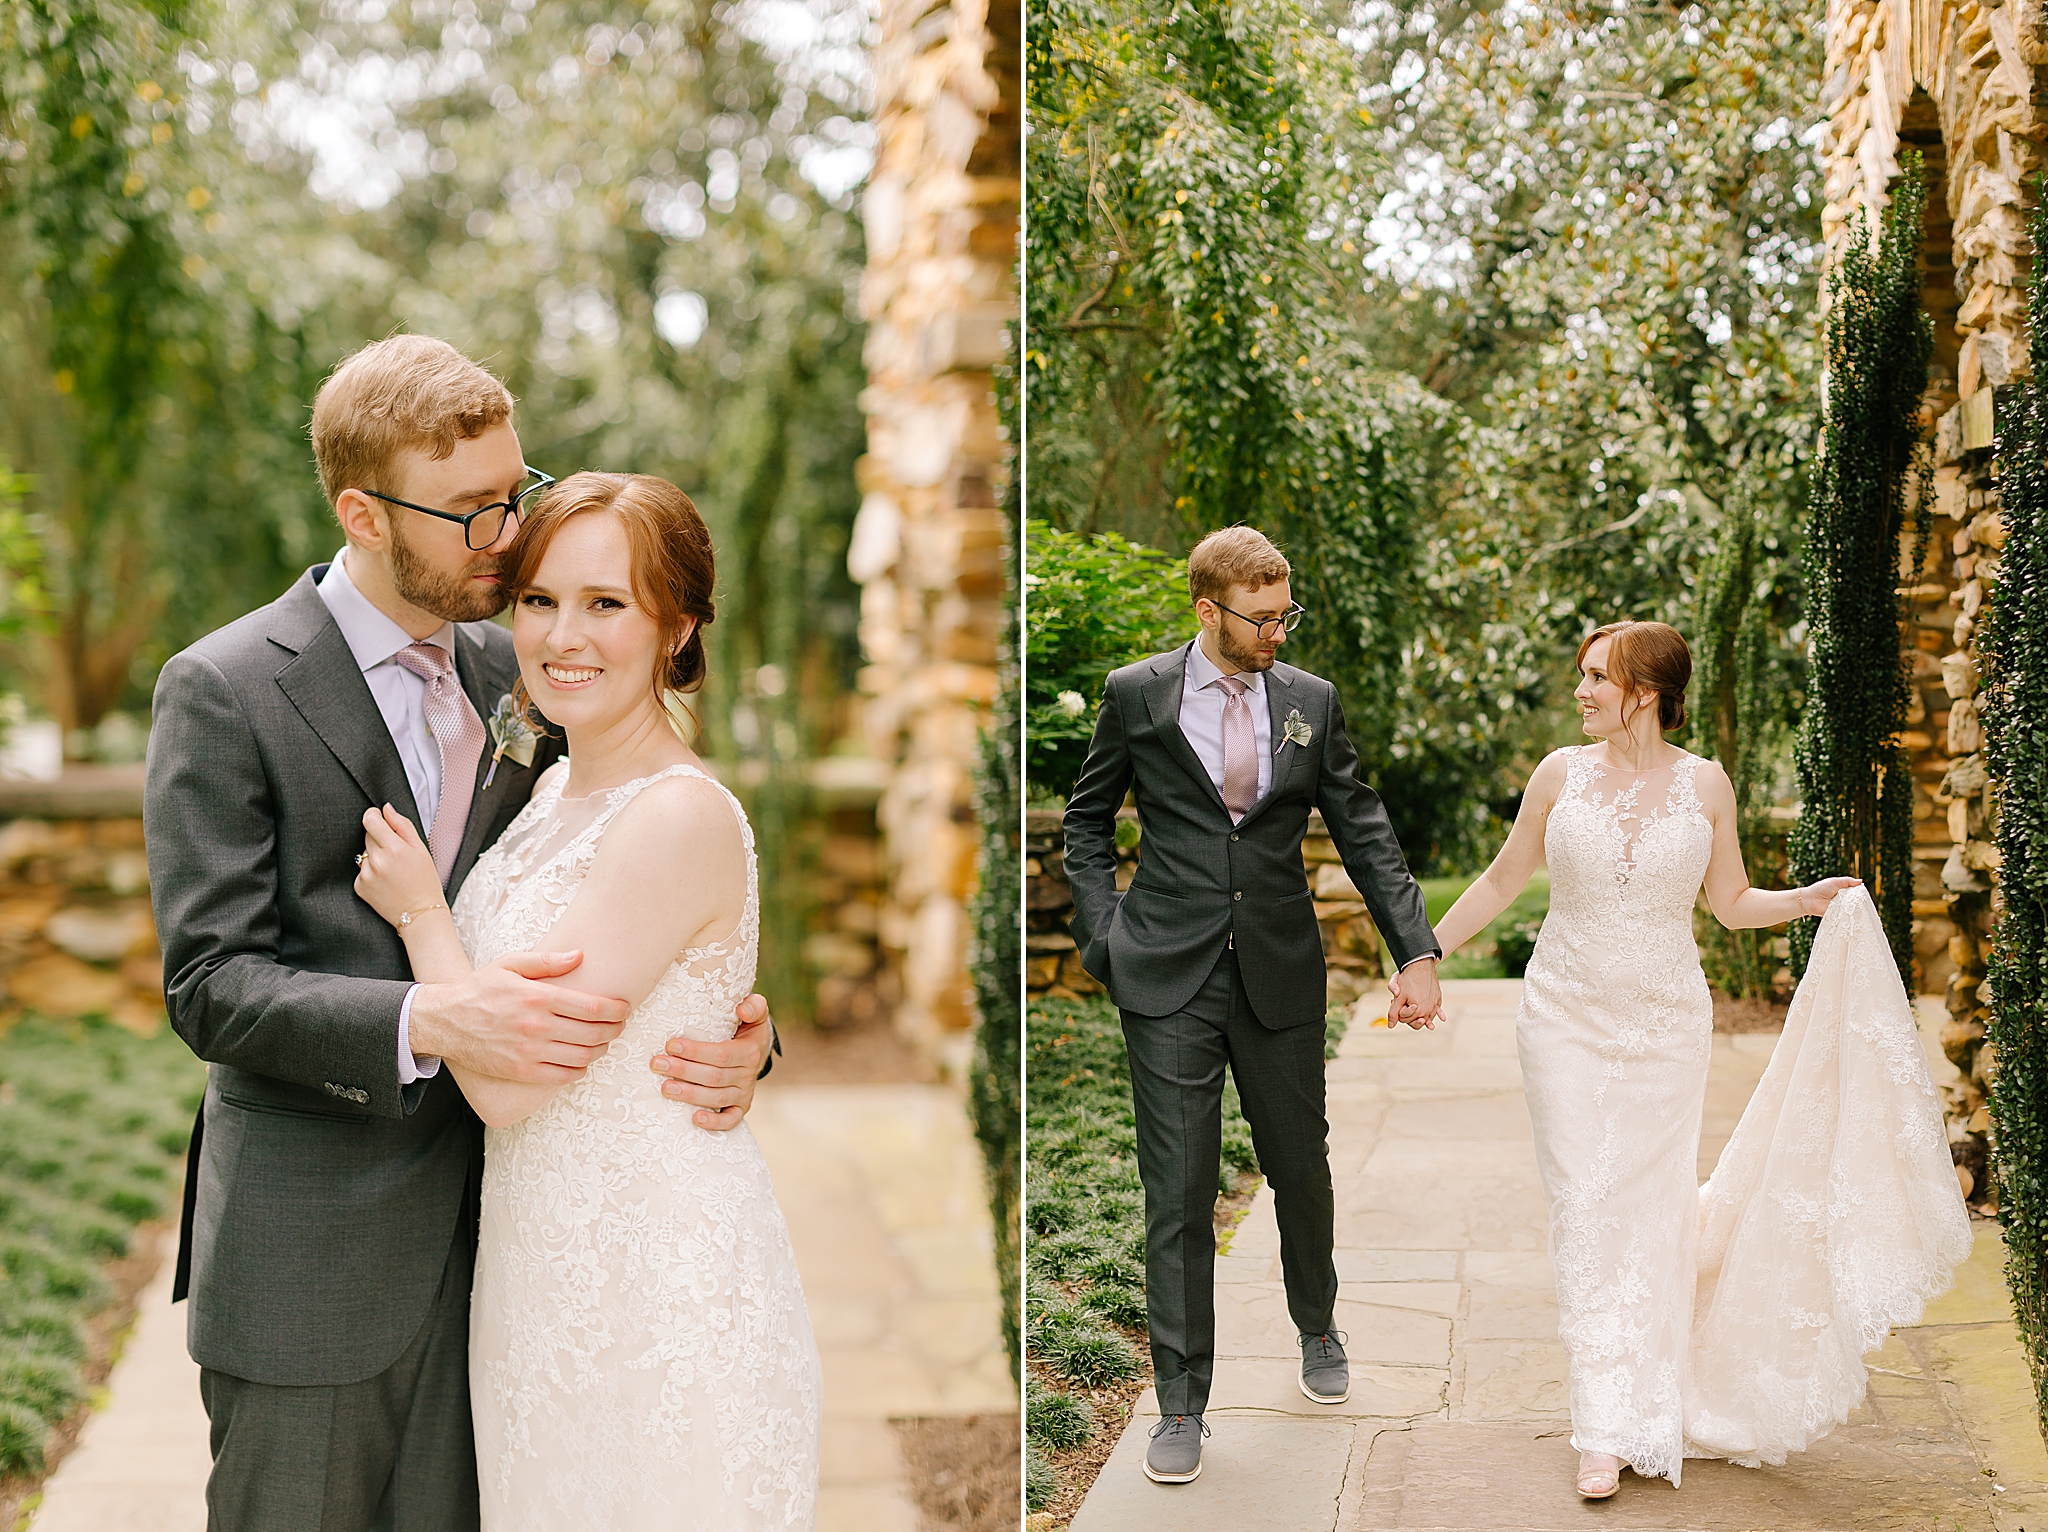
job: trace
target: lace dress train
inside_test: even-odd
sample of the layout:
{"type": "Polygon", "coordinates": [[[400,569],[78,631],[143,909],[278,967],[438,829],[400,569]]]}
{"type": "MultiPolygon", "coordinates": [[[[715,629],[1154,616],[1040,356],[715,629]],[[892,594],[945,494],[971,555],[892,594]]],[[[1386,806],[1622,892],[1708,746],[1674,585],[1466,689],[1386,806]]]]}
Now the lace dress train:
{"type": "Polygon", "coordinates": [[[1698,758],[1685,756],[1660,784],[1603,769],[1578,747],[1545,831],[1552,905],[1528,967],[1516,1036],[1550,1220],[1562,1339],[1568,1356],[1574,1444],[1678,1483],[1686,1455],[1777,1463],[1839,1424],[1863,1397],[1863,1357],[1893,1325],[1912,1322],[1969,1248],[1969,1230],[1912,1016],[1867,892],[1854,888],[1834,900],[1772,1061],[1707,1187],[1696,1185],[1696,1159],[1711,1050],[1712,1005],[1691,930],[1693,907],[1711,854],[1712,830],[1692,786],[1698,758]]]}
{"type": "Polygon", "coordinates": [[[732,795],[695,769],[683,765],[615,789],[594,819],[578,832],[562,815],[559,781],[545,786],[468,878],[453,913],[473,962],[538,948],[580,886],[607,825],[646,786],[671,777],[694,776],[729,801],[745,840],[750,886],[741,923],[726,941],[681,954],[587,1076],[515,1126],[487,1131],[478,1263],[471,1318],[470,1374],[485,1532],[551,1532],[600,1527],[610,1532],[763,1532],[814,1525],[822,1392],[818,1357],[787,1232],[762,1155],[747,1127],[708,1133],[657,1091],[645,1063],[672,1035],[727,1039],[754,977],[759,915],[751,830],[732,795]]]}

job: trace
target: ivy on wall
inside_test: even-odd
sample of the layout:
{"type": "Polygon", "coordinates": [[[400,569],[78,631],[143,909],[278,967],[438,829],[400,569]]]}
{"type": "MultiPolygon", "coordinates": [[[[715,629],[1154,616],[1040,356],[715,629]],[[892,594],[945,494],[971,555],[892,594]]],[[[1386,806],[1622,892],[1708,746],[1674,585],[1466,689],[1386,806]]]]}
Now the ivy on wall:
{"type": "MultiPolygon", "coordinates": [[[[1992,1153],[2008,1252],[2007,1277],[2034,1384],[2039,1422],[2048,1432],[2048,598],[2048,400],[2039,381],[2048,375],[2048,276],[2036,262],[2029,295],[2033,379],[1997,443],[2002,511],[2008,534],[1978,640],[1985,676],[1982,716],[1997,812],[1996,844],[2002,860],[1999,876],[2003,910],[1986,956],[1991,1003],[1986,1045],[1996,1051],[1990,1098],[1992,1153]]],[[[2037,198],[2032,230],[2035,250],[2048,249],[2048,215],[2037,198]]]]}
{"type": "MultiPolygon", "coordinates": [[[[1793,879],[1800,883],[1845,873],[1863,878],[1874,897],[1902,976],[1911,972],[1912,778],[1900,737],[1909,701],[1909,680],[1899,642],[1901,538],[1912,523],[1914,570],[1923,564],[1931,512],[1932,455],[1919,417],[1933,345],[1932,322],[1921,305],[1917,261],[1926,188],[1923,161],[1908,151],[1873,252],[1860,214],[1829,281],[1821,450],[1812,481],[1806,547],[1809,686],[1794,750],[1803,808],[1789,845],[1793,879]]],[[[1803,973],[1817,923],[1805,918],[1792,924],[1793,971],[1803,973]]]]}
{"type": "MultiPolygon", "coordinates": [[[[1023,1364],[1020,1310],[1023,1103],[1022,1098],[1022,780],[1019,736],[1021,701],[1016,645],[1017,533],[1021,510],[1021,473],[1013,462],[1002,497],[1011,539],[1005,558],[1008,591],[1000,689],[983,731],[976,781],[977,816],[981,836],[976,889],[971,905],[972,943],[970,958],[979,1024],[970,1082],[971,1110],[984,1161],[1002,1303],[1002,1327],[1014,1379],[1021,1381],[1023,1364]]],[[[1006,367],[995,375],[997,395],[1009,440],[1017,441],[1018,414],[1014,376],[1006,367]]]]}

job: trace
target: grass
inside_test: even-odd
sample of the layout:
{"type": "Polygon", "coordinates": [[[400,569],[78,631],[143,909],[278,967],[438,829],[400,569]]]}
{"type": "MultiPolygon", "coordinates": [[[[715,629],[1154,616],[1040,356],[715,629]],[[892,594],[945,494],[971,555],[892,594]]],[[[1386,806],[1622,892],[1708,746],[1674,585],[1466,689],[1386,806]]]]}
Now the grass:
{"type": "MultiPolygon", "coordinates": [[[[1125,1047],[1117,1011],[1103,996],[1081,1001],[1038,1000],[1027,1013],[1027,1286],[1027,1505],[1034,1511],[1086,1488],[1064,1480],[1094,1474],[1149,1373],[1144,1288],[1144,1201],[1136,1163],[1136,1133],[1125,1047]]],[[[1225,1082],[1219,1223],[1233,1223],[1249,1202],[1259,1169],[1233,1082],[1225,1082]]],[[[1346,1026],[1342,1012],[1330,1013],[1330,1055],[1346,1026]]]]}
{"type": "MultiPolygon", "coordinates": [[[[1520,977],[1549,904],[1550,883],[1547,872],[1539,870],[1521,894],[1486,930],[1440,966],[1440,977],[1454,979],[1520,977]]],[[[1440,921],[1475,878],[1476,874],[1419,879],[1431,924],[1440,921]]]]}
{"type": "Polygon", "coordinates": [[[204,1080],[204,1068],[168,1029],[147,1040],[105,1023],[52,1023],[31,1017],[0,1034],[0,1480],[41,1474],[50,1433],[87,1397],[88,1322],[116,1296],[103,1268],[127,1254],[136,1226],[174,1212],[179,1165],[204,1080]]]}

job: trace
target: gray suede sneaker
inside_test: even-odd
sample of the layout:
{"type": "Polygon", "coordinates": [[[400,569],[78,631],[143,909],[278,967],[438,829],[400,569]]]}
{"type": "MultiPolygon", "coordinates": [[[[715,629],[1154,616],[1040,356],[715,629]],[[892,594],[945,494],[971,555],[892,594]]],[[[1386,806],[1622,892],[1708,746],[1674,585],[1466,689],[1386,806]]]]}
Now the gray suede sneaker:
{"type": "Polygon", "coordinates": [[[1164,1417],[1152,1431],[1144,1465],[1146,1476],[1157,1483],[1186,1483],[1196,1478],[1201,1470],[1202,1439],[1211,1434],[1200,1416],[1174,1415],[1164,1417]]]}
{"type": "Polygon", "coordinates": [[[1327,1404],[1342,1402],[1349,1397],[1348,1363],[1343,1346],[1346,1337],[1342,1333],[1332,1331],[1319,1334],[1303,1334],[1297,1337],[1303,1352],[1300,1380],[1301,1391],[1312,1401],[1327,1404]]]}

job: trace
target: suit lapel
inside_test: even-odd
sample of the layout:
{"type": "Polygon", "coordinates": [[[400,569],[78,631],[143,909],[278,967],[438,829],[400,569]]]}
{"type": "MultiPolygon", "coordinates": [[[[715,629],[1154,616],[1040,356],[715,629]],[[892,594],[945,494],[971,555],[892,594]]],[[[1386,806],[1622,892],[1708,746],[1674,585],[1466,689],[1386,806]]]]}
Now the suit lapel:
{"type": "Polygon", "coordinates": [[[490,771],[496,744],[489,736],[488,723],[499,697],[509,692],[516,667],[501,664],[481,637],[472,634],[467,625],[456,625],[455,650],[458,674],[468,698],[486,724],[485,746],[478,763],[464,836],[451,871],[449,887],[458,887],[484,848],[484,839],[509,793],[530,791],[531,777],[510,758],[500,761],[495,775],[490,771]],[[487,776],[492,779],[488,791],[482,786],[487,776]]]}
{"type": "Polygon", "coordinates": [[[1182,701],[1187,649],[1183,649],[1156,665],[1152,677],[1141,687],[1148,712],[1168,751],[1216,806],[1228,814],[1220,792],[1180,727],[1179,718],[1182,701]]]}
{"type": "Polygon", "coordinates": [[[276,617],[268,637],[292,656],[276,675],[276,683],[314,732],[342,764],[374,806],[389,803],[419,824],[419,812],[394,741],[352,651],[315,588],[316,569],[305,575],[276,603],[276,617]]]}
{"type": "Polygon", "coordinates": [[[1269,790],[1251,809],[1240,824],[1248,823],[1279,797],[1305,752],[1302,746],[1288,743],[1285,737],[1285,716],[1296,708],[1299,699],[1293,694],[1291,675],[1285,673],[1280,665],[1276,664],[1265,673],[1263,688],[1269,712],[1270,738],[1274,745],[1269,790]]]}

